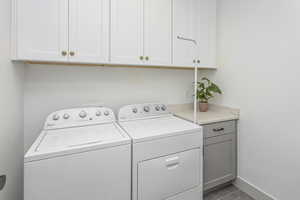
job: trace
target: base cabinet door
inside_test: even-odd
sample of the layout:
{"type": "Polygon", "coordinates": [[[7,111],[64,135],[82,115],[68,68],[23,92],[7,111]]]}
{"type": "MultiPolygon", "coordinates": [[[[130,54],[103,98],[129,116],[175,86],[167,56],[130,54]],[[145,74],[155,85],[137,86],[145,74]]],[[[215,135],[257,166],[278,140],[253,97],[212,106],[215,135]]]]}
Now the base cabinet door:
{"type": "Polygon", "coordinates": [[[49,61],[67,61],[68,57],[67,53],[68,49],[68,0],[48,0],[44,1],[36,0],[15,0],[13,6],[14,4],[13,35],[13,42],[15,43],[13,53],[13,59],[22,60],[49,61]]]}
{"type": "Polygon", "coordinates": [[[109,0],[69,0],[69,11],[70,15],[69,20],[69,62],[96,63],[107,63],[109,58],[109,0]]]}
{"type": "Polygon", "coordinates": [[[235,133],[231,133],[233,134],[229,134],[208,138],[206,138],[204,144],[204,190],[208,190],[224,183],[228,182],[232,180],[236,177],[236,137],[235,133]]]}

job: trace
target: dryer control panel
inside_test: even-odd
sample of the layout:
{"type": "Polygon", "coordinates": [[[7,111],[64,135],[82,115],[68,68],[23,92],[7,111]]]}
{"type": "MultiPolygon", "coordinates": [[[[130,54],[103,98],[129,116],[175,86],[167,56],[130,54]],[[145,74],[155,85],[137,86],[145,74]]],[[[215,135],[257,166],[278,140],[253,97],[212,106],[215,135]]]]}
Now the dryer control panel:
{"type": "Polygon", "coordinates": [[[85,107],[81,108],[77,108],[61,110],[51,113],[47,118],[46,122],[44,126],[44,129],[53,129],[64,128],[80,126],[98,124],[103,123],[112,122],[116,120],[113,110],[109,108],[105,107],[85,107]]]}
{"type": "Polygon", "coordinates": [[[122,107],[119,111],[118,117],[119,121],[123,121],[139,119],[155,117],[159,117],[167,115],[170,115],[170,111],[169,113],[167,106],[165,104],[155,103],[148,103],[144,104],[137,104],[129,105],[122,107]]]}

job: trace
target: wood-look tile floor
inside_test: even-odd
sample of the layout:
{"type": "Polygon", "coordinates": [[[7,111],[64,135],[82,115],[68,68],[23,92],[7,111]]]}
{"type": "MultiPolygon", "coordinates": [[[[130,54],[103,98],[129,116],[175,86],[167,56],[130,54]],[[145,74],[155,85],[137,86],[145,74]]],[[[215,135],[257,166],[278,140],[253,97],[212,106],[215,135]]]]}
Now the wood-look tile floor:
{"type": "Polygon", "coordinates": [[[204,200],[254,200],[254,199],[245,193],[239,190],[239,189],[232,185],[228,185],[230,186],[227,186],[218,190],[208,193],[204,196],[204,200]]]}

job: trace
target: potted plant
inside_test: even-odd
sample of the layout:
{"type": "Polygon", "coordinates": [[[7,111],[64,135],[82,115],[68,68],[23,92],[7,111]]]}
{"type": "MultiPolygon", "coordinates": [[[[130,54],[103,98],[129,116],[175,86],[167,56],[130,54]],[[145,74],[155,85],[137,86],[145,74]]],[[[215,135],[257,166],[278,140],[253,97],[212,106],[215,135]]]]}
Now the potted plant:
{"type": "Polygon", "coordinates": [[[214,97],[213,95],[216,93],[218,94],[222,94],[222,92],[220,88],[214,83],[207,78],[205,77],[204,77],[198,82],[197,93],[197,99],[199,103],[199,106],[200,112],[207,112],[208,110],[208,100],[214,97]]]}

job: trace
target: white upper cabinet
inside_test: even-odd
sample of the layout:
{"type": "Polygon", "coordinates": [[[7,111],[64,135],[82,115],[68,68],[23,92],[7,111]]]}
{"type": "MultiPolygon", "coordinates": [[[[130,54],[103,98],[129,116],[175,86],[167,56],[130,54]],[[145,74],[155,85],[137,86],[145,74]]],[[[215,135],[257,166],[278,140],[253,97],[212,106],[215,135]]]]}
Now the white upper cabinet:
{"type": "Polygon", "coordinates": [[[197,61],[201,60],[200,61],[200,65],[198,65],[199,67],[206,68],[215,68],[217,67],[216,62],[216,0],[198,0],[197,3],[197,22],[196,20],[197,28],[197,38],[198,46],[197,44],[198,50],[197,49],[198,56],[197,61]]]}
{"type": "Polygon", "coordinates": [[[95,64],[130,65],[153,66],[163,66],[216,68],[216,0],[41,0],[12,0],[13,15],[12,26],[12,56],[14,60],[49,62],[61,62],[95,64]]]}
{"type": "Polygon", "coordinates": [[[107,63],[109,59],[109,0],[69,0],[69,56],[69,62],[94,63],[107,63]]]}
{"type": "Polygon", "coordinates": [[[172,65],[172,0],[111,0],[111,62],[115,64],[128,64],[151,65],[172,65]]]}
{"type": "Polygon", "coordinates": [[[61,62],[92,63],[107,63],[109,56],[109,0],[25,0],[14,0],[15,13],[13,23],[13,35],[14,39],[13,46],[13,58],[19,60],[61,62]]]}
{"type": "Polygon", "coordinates": [[[14,10],[12,35],[13,43],[12,49],[13,53],[13,59],[22,60],[51,61],[67,61],[68,41],[68,0],[25,0],[13,0],[14,10]]]}
{"type": "Polygon", "coordinates": [[[143,54],[142,39],[142,2],[141,0],[111,0],[111,45],[110,58],[112,63],[119,64],[142,64],[143,62],[142,58],[143,54]]]}
{"type": "Polygon", "coordinates": [[[181,66],[195,66],[195,60],[197,56],[197,48],[196,25],[196,5],[197,0],[174,0],[173,13],[174,22],[173,31],[173,39],[174,43],[173,54],[174,58],[173,59],[174,65],[181,66]]]}
{"type": "Polygon", "coordinates": [[[157,65],[172,65],[172,0],[143,0],[144,14],[143,12],[144,18],[144,29],[144,53],[146,64],[157,65]]]}

